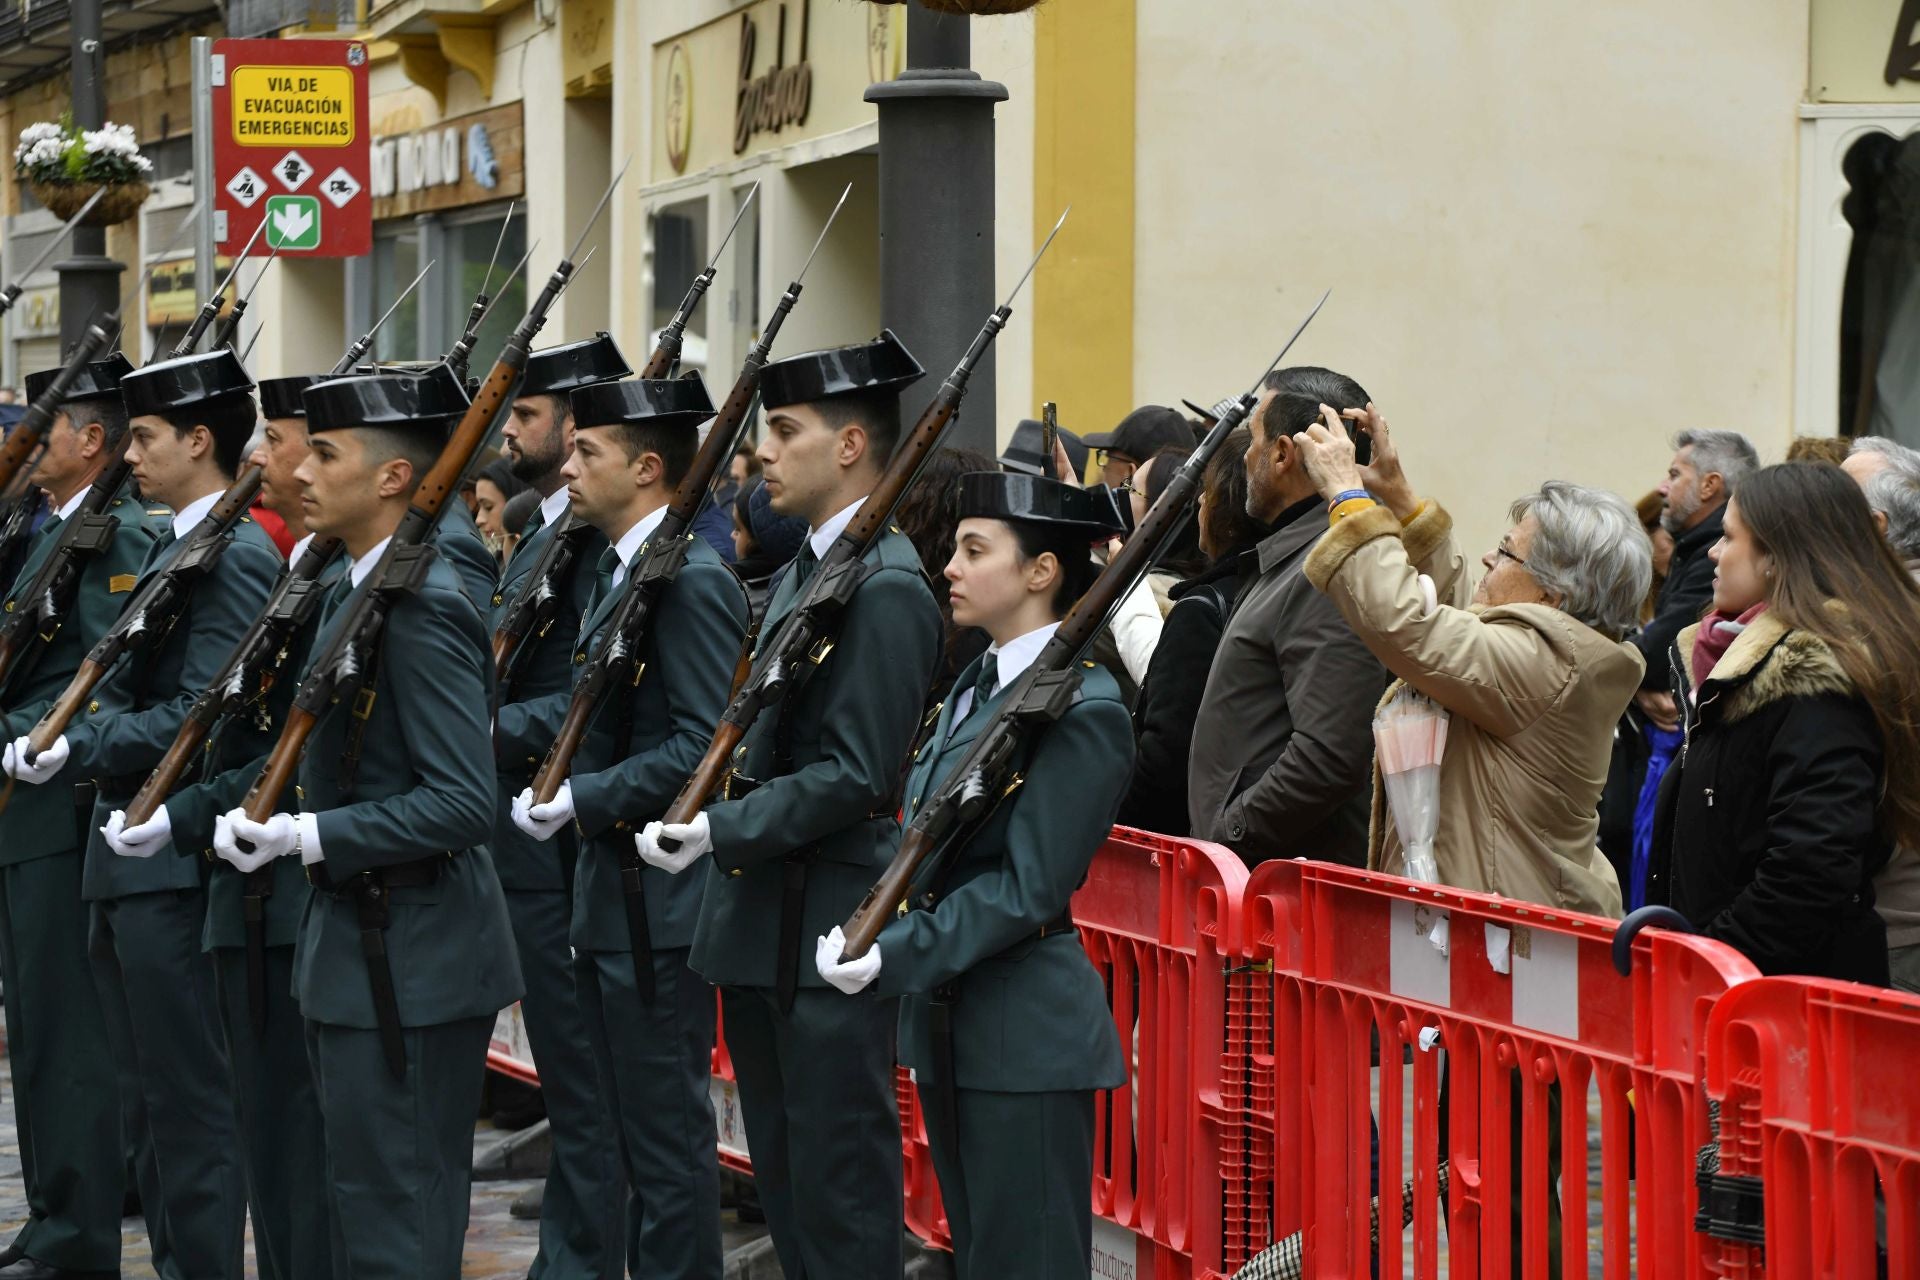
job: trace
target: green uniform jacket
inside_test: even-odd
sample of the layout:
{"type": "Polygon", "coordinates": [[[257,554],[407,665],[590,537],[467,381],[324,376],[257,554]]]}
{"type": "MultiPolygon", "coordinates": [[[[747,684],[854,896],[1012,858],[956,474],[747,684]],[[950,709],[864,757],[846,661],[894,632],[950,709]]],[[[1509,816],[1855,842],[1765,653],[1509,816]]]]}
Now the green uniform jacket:
{"type": "MultiPolygon", "coordinates": [[[[511,891],[562,891],[567,887],[561,859],[571,862],[577,853],[575,831],[565,828],[550,841],[534,841],[511,822],[510,807],[517,794],[529,785],[552,741],[559,722],[530,729],[527,707],[559,694],[563,699],[574,681],[573,636],[591,601],[597,560],[609,543],[597,530],[586,529],[579,543],[579,551],[561,586],[562,599],[547,634],[525,636],[515,657],[510,679],[501,692],[495,739],[498,796],[492,851],[502,886],[511,891]]],[[[521,539],[510,558],[499,590],[492,595],[488,630],[496,628],[555,533],[556,521],[521,539]]]]}
{"type": "MultiPolygon", "coordinates": [[[[494,594],[500,571],[498,559],[488,547],[464,501],[451,499],[445,503],[430,540],[436,547],[439,555],[454,571],[461,590],[484,616],[494,594]]],[[[491,632],[487,638],[490,653],[491,632]]]]}
{"type": "MultiPolygon", "coordinates": [[[[522,995],[522,982],[503,895],[484,843],[492,832],[494,777],[485,744],[492,683],[488,637],[453,568],[436,556],[421,591],[397,601],[388,615],[374,682],[374,698],[350,795],[340,772],[353,718],[350,703],[336,703],[322,715],[306,745],[299,775],[299,806],[315,814],[326,868],[336,884],[368,869],[446,856],[435,884],[390,891],[391,921],[385,937],[403,1026],[420,1027],[493,1014],[522,995]]],[[[293,982],[304,1015],[318,1022],[363,1029],[377,1027],[352,895],[311,894],[298,936],[293,982]]],[[[337,603],[323,623],[314,650],[323,650],[347,606],[337,603]]]]}
{"type": "MultiPolygon", "coordinates": [[[[904,764],[918,727],[940,651],[941,617],[912,543],[895,528],[878,539],[864,558],[872,570],[845,609],[832,650],[783,705],[760,715],[735,758],[738,772],[763,784],[740,799],[716,802],[708,810],[714,851],[690,962],[714,984],[771,988],[776,982],[785,858],[810,849],[798,974],[801,986],[824,986],[811,960],[815,937],[844,922],[886,865],[900,837],[897,809],[904,764]],[[784,713],[793,756],[789,773],[774,777],[777,724],[784,713]]],[[[770,641],[797,601],[800,576],[790,567],[768,604],[762,642],[770,641]]]]}
{"type": "MultiPolygon", "coordinates": [[[[665,811],[701,758],[730,697],[731,682],[747,629],[748,605],[744,588],[710,546],[696,535],[690,538],[686,562],[673,586],[663,594],[641,651],[642,680],[602,704],[575,758],[570,780],[578,830],[587,843],[575,880],[570,943],[578,950],[621,952],[632,950],[620,878],[620,858],[632,850],[634,833],[665,811]]],[[[642,871],[650,943],[657,951],[691,946],[706,878],[645,867],[642,871]]],[[[531,738],[551,743],[571,699],[564,693],[513,708],[539,722],[531,738]]],[[[572,653],[575,664],[585,664],[620,596],[612,591],[589,610],[572,653]]]]}
{"type": "MultiPolygon", "coordinates": [[[[123,495],[109,505],[118,526],[106,551],[86,565],[71,609],[36,653],[25,654],[0,698],[6,742],[27,732],[65,688],[84,657],[115,620],[159,531],[171,518],[164,508],[150,511],[123,495]]],[[[81,850],[81,824],[91,815],[76,813],[71,771],[43,786],[16,785],[0,820],[0,866],[81,850]]],[[[23,567],[2,607],[8,615],[26,604],[20,597],[53,550],[60,530],[50,518],[29,540],[23,567]]]]}
{"type": "MultiPolygon", "coordinates": [[[[214,855],[212,843],[215,819],[241,804],[266,762],[264,752],[211,778],[180,788],[166,799],[174,847],[181,856],[203,858],[211,869],[203,944],[206,950],[246,945],[243,898],[246,876],[214,855]]],[[[320,609],[290,640],[278,674],[264,701],[215,726],[208,747],[218,753],[218,740],[230,732],[246,733],[250,741],[261,740],[241,726],[260,712],[276,732],[283,725],[319,628],[320,609]]],[[[293,946],[309,890],[303,866],[294,858],[281,858],[272,863],[272,892],[265,902],[264,921],[266,946],[293,946]]],[[[319,586],[324,601],[347,571],[347,556],[341,551],[321,575],[319,586]]],[[[293,811],[297,800],[290,786],[277,807],[282,811],[293,811]]]]}
{"type": "MultiPolygon", "coordinates": [[[[1030,739],[1020,771],[1024,784],[1002,803],[977,835],[954,853],[938,903],[888,924],[878,938],[882,964],[873,989],[882,996],[902,996],[900,1060],[938,1079],[928,1026],[929,992],[952,982],[953,1080],[959,1087],[1000,1092],[1051,1092],[1119,1087],[1128,1076],[1103,985],[1074,932],[1035,936],[1064,913],[1108,833],[1132,772],[1134,750],[1130,715],[1117,683],[1105,669],[1089,662],[1082,667],[1081,697],[1062,718],[1030,739]]],[[[948,697],[935,731],[915,761],[907,791],[908,817],[960,762],[1007,691],[1005,687],[954,730],[951,721],[955,696],[948,697]]],[[[959,676],[954,692],[973,687],[981,664],[978,658],[959,676]]]]}
{"type": "MultiPolygon", "coordinates": [[[[253,520],[244,516],[229,534],[229,544],[211,572],[194,584],[173,628],[158,644],[149,643],[125,655],[98,689],[85,714],[67,730],[72,757],[53,785],[92,777],[98,789],[94,827],[88,838],[82,895],[91,900],[201,885],[203,869],[192,859],[170,856],[166,849],[146,859],[116,856],[98,829],[113,810],[124,808],[175,739],[190,704],[211,680],[265,603],[282,561],[277,548],[253,520]]],[[[263,751],[257,729],[227,735],[199,767],[218,771],[263,751]]],[[[140,586],[184,544],[176,540],[159,552],[141,574],[140,586]]]]}

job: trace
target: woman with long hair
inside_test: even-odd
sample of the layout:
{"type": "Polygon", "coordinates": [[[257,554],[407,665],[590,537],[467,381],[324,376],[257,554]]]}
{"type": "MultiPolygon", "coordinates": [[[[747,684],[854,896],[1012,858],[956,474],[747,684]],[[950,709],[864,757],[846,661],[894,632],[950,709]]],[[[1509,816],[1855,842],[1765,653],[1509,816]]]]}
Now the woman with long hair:
{"type": "Polygon", "coordinates": [[[1682,707],[1686,741],[1662,788],[1649,898],[1674,906],[1703,933],[1740,949],[1765,973],[1821,976],[1884,984],[1888,974],[1884,928],[1874,908],[1872,881],[1895,840],[1920,841],[1920,589],[1886,544],[1858,487],[1840,470],[1827,464],[1789,463],[1759,470],[1741,481],[1726,510],[1723,538],[1710,552],[1716,566],[1712,609],[1701,623],[1680,632],[1672,656],[1675,697],[1682,707]]]}

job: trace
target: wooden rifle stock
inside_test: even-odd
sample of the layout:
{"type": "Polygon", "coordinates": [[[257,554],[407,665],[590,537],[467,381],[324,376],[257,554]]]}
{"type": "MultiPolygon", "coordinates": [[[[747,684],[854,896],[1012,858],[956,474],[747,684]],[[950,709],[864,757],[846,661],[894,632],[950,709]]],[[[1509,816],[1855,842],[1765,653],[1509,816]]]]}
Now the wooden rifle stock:
{"type": "Polygon", "coordinates": [[[307,741],[317,723],[317,714],[296,705],[290,709],[282,732],[259,777],[244,799],[242,807],[247,817],[254,822],[263,823],[275,813],[279,799],[296,774],[307,741]]]}
{"type": "Polygon", "coordinates": [[[886,925],[895,918],[921,865],[936,850],[934,841],[918,829],[909,827],[897,852],[880,878],[863,899],[843,927],[844,942],[843,959],[857,959],[868,951],[886,925]]]}
{"type": "Polygon", "coordinates": [[[137,827],[152,818],[180,778],[187,770],[211,731],[212,723],[190,715],[183,723],[175,739],[159,763],[126,807],[124,821],[126,827],[137,827]]]}
{"type": "Polygon", "coordinates": [[[664,824],[683,824],[693,820],[726,778],[732,754],[744,738],[746,726],[722,720],[705,754],[662,819],[664,824]]]}
{"type": "Polygon", "coordinates": [[[218,554],[217,546],[245,514],[262,482],[263,470],[250,466],[224,493],[183,543],[182,549],[168,568],[150,577],[83,662],[64,691],[29,734],[27,763],[54,744],[85,704],[93,689],[127,651],[130,621],[139,618],[147,631],[158,629],[161,620],[147,618],[149,611],[169,612],[180,604],[176,580],[179,569],[193,563],[196,572],[207,571],[218,554]],[[199,547],[210,547],[210,553],[195,554],[199,547]]]}
{"type": "Polygon", "coordinates": [[[566,715],[545,760],[531,784],[534,804],[545,804],[552,801],[569,772],[571,761],[578,750],[597,705],[597,700],[576,698],[570,702],[566,715]]]}

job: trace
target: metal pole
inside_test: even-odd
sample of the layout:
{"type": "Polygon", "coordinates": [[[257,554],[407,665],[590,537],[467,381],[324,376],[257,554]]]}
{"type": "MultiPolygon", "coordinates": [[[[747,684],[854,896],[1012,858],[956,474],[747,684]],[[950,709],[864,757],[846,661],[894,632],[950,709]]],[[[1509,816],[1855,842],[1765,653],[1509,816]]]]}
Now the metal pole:
{"type": "Polygon", "coordinates": [[[212,101],[213,75],[213,37],[193,37],[191,53],[192,110],[191,117],[193,160],[192,176],[195,206],[204,211],[194,229],[195,293],[203,295],[215,285],[217,274],[216,259],[217,243],[226,233],[226,214],[214,212],[213,113],[212,101]]]}
{"type": "MultiPolygon", "coordinates": [[[[935,13],[916,4],[907,6],[907,67],[898,79],[869,86],[865,98],[878,104],[882,319],[936,377],[956,365],[998,299],[994,292],[994,104],[1009,97],[1006,88],[970,70],[970,20],[966,16],[935,13]]],[[[995,453],[995,358],[991,349],[974,374],[951,439],[954,445],[995,453]]]]}
{"type": "MultiPolygon", "coordinates": [[[[105,256],[105,228],[82,226],[75,229],[66,259],[54,265],[59,277],[61,340],[63,351],[76,346],[90,323],[112,311],[117,303],[122,264],[105,256]]],[[[74,123],[82,129],[98,129],[105,120],[104,88],[102,83],[101,0],[74,0],[70,5],[71,107],[74,123]]]]}

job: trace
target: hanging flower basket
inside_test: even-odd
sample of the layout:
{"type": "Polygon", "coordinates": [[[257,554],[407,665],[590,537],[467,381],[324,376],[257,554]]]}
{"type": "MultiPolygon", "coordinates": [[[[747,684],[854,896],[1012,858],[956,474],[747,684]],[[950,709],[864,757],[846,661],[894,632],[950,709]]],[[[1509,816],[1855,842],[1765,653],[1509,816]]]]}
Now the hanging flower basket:
{"type": "MultiPolygon", "coordinates": [[[[978,16],[1004,15],[1021,12],[1035,7],[1041,0],[919,0],[923,7],[933,11],[978,16]]],[[[885,4],[904,4],[908,0],[870,0],[874,3],[885,4]]]]}
{"type": "Polygon", "coordinates": [[[134,216],[149,193],[148,179],[153,164],[140,153],[132,127],[108,123],[98,130],[77,129],[68,114],[58,122],[36,122],[22,130],[15,152],[15,174],[44,206],[64,220],[76,213],[97,190],[105,193],[84,221],[88,226],[103,227],[123,222],[134,216]]]}
{"type": "Polygon", "coordinates": [[[135,216],[150,193],[150,186],[144,182],[118,183],[53,183],[28,180],[27,185],[37,201],[63,222],[73,216],[95,192],[104,189],[106,193],[82,221],[85,226],[106,227],[125,222],[135,216]]]}

